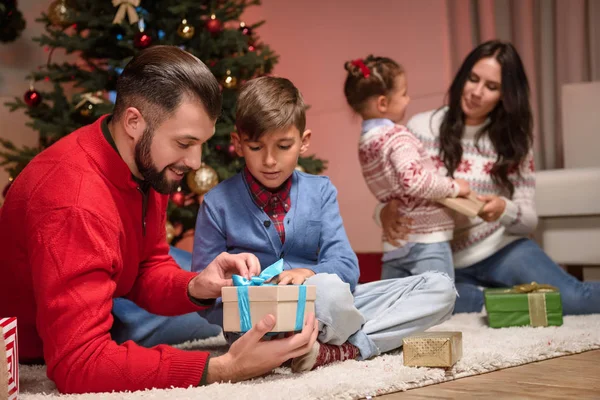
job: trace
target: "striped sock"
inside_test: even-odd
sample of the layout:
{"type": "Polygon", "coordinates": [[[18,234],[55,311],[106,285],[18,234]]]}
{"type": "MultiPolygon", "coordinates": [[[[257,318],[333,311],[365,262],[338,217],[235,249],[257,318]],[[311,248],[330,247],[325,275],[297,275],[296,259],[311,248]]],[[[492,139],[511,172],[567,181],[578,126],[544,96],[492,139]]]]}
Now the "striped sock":
{"type": "Polygon", "coordinates": [[[336,345],[324,344],[317,341],[313,346],[313,347],[307,354],[293,359],[291,367],[293,372],[298,372],[309,371],[321,366],[340,361],[351,360],[357,359],[360,354],[359,348],[347,342],[341,345],[336,345]]]}

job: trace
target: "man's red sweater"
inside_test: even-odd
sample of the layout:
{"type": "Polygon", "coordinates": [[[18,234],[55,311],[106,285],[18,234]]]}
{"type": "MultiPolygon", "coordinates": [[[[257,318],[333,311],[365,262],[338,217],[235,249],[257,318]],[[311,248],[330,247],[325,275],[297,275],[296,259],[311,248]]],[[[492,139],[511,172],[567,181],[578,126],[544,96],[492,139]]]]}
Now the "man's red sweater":
{"type": "Polygon", "coordinates": [[[165,234],[167,197],[149,189],[146,214],[142,216],[143,196],[127,165],[107,141],[101,130],[102,117],[92,125],[81,128],[53,145],[36,157],[14,181],[0,210],[0,317],[18,317],[19,354],[21,362],[45,359],[49,377],[63,393],[98,392],[196,386],[200,383],[209,353],[185,351],[162,345],[149,349],[143,348],[130,341],[118,346],[111,338],[113,297],[126,297],[150,312],[161,315],[178,315],[202,309],[190,301],[187,290],[188,284],[195,274],[180,269],[170,256],[165,234]]]}

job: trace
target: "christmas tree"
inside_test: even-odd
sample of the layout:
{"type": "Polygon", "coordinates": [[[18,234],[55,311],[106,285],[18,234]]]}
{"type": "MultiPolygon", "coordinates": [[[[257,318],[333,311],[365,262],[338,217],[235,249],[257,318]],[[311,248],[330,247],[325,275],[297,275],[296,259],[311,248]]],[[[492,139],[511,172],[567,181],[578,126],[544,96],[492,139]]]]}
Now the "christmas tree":
{"type": "MultiPolygon", "coordinates": [[[[31,119],[30,126],[39,133],[39,146],[18,148],[8,141],[0,139],[0,164],[6,168],[12,178],[16,177],[35,155],[62,137],[112,111],[115,95],[114,91],[117,78],[125,65],[138,51],[156,44],[178,46],[201,59],[221,82],[223,98],[223,111],[217,122],[215,135],[203,148],[203,165],[200,170],[190,172],[180,191],[172,195],[168,210],[168,231],[180,234],[193,227],[201,196],[218,182],[235,174],[243,167],[243,160],[237,157],[230,142],[230,134],[235,128],[235,106],[239,85],[248,79],[270,73],[277,61],[277,55],[265,44],[260,42],[255,30],[264,22],[247,25],[240,18],[247,7],[261,4],[258,0],[56,0],[37,21],[46,25],[46,32],[35,40],[49,52],[48,62],[30,75],[30,86],[23,97],[6,104],[12,111],[23,109],[31,119]],[[57,49],[62,49],[68,54],[76,54],[75,61],[58,63],[52,61],[52,54],[57,49]],[[36,91],[35,82],[48,81],[53,90],[47,91],[36,91]]],[[[311,156],[299,160],[299,169],[315,174],[325,170],[324,162],[311,156]]]]}
{"type": "Polygon", "coordinates": [[[21,13],[17,7],[17,0],[0,0],[0,42],[11,42],[17,39],[25,27],[26,24],[21,13]]]}

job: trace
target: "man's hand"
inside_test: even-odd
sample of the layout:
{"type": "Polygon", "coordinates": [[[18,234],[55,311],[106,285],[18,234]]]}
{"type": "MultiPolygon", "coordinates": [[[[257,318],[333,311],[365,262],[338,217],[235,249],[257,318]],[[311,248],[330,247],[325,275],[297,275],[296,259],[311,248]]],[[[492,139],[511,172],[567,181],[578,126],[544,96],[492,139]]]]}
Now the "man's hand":
{"type": "Polygon", "coordinates": [[[237,382],[266,374],[282,364],[289,359],[306,354],[312,347],[318,336],[318,322],[312,313],[308,315],[302,332],[282,339],[275,339],[268,341],[262,341],[263,336],[272,329],[275,324],[275,319],[272,315],[268,315],[240,338],[232,344],[228,352],[224,355],[210,359],[207,374],[207,383],[222,382],[237,382]]]}
{"type": "Polygon", "coordinates": [[[381,211],[380,218],[384,233],[389,242],[395,245],[401,245],[396,241],[401,240],[406,240],[408,235],[411,231],[412,218],[406,217],[399,214],[398,209],[400,201],[396,199],[393,199],[385,205],[381,211]]]}
{"type": "Polygon", "coordinates": [[[233,284],[231,277],[234,274],[240,275],[248,279],[252,276],[259,275],[261,270],[259,260],[253,254],[245,253],[237,254],[221,253],[202,271],[194,278],[190,282],[188,286],[189,295],[197,299],[213,299],[221,296],[221,288],[225,286],[232,286],[233,284]]]}
{"type": "Polygon", "coordinates": [[[482,219],[488,222],[493,222],[498,220],[502,215],[506,207],[506,203],[504,199],[500,198],[499,196],[491,195],[486,196],[480,195],[477,199],[486,203],[480,212],[479,215],[482,219]]]}
{"type": "Polygon", "coordinates": [[[289,284],[300,285],[304,283],[306,279],[316,274],[315,272],[309,269],[301,268],[289,270],[284,271],[280,274],[272,279],[273,283],[277,282],[280,285],[285,285],[289,284]]]}

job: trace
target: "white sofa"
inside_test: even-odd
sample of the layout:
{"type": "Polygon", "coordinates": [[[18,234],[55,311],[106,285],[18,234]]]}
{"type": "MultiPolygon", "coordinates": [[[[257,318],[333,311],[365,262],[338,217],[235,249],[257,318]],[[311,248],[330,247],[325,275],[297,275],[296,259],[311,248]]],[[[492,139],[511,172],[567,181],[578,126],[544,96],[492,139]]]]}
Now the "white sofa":
{"type": "Polygon", "coordinates": [[[600,250],[600,82],[564,85],[562,90],[563,132],[565,155],[565,169],[540,171],[536,173],[536,205],[540,221],[536,235],[541,245],[550,257],[556,262],[567,267],[568,271],[580,279],[600,281],[600,250]]]}

